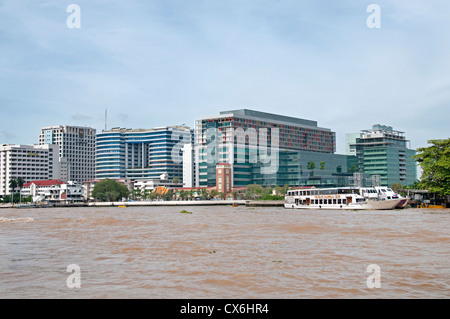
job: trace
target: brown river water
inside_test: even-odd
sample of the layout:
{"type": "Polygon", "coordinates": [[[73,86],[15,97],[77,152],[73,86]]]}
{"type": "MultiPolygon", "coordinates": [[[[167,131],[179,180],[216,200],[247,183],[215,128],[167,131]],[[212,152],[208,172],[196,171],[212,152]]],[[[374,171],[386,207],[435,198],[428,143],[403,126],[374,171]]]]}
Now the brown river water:
{"type": "Polygon", "coordinates": [[[314,298],[450,298],[450,209],[411,209],[387,211],[320,211],[286,210],[280,207],[265,207],[197,206],[193,207],[143,207],[7,209],[0,209],[0,298],[190,298],[250,298],[293,299],[314,298]],[[371,265],[375,265],[379,268],[375,278],[373,268],[367,269],[371,265]],[[68,269],[68,265],[77,265],[77,270],[68,269]],[[179,213],[183,209],[193,214],[179,213]],[[80,276],[75,279],[71,277],[75,273],[80,276]]]}

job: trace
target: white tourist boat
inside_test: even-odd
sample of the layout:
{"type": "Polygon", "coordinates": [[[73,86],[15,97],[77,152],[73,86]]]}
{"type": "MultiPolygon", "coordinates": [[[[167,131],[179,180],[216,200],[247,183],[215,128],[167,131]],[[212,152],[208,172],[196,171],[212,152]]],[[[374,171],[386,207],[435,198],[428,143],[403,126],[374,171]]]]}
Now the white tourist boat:
{"type": "Polygon", "coordinates": [[[359,188],[344,187],[340,188],[309,188],[294,190],[289,190],[286,194],[284,208],[301,209],[322,209],[345,210],[388,210],[393,209],[399,204],[400,200],[399,198],[390,198],[390,199],[379,196],[378,192],[364,192],[359,188]]]}
{"type": "Polygon", "coordinates": [[[409,198],[405,197],[402,196],[394,192],[391,188],[378,186],[373,188],[377,191],[379,197],[382,199],[398,199],[400,200],[396,208],[404,208],[409,202],[409,198]]]}

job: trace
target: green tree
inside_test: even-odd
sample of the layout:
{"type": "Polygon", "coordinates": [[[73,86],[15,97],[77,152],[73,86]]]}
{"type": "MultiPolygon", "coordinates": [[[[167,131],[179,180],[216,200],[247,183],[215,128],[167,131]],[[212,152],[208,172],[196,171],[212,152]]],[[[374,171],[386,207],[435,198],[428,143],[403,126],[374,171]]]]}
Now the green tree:
{"type": "Polygon", "coordinates": [[[403,189],[404,189],[402,184],[398,183],[393,183],[391,186],[391,188],[394,192],[399,193],[403,191],[403,189]]]}
{"type": "Polygon", "coordinates": [[[134,188],[132,192],[131,191],[131,195],[132,199],[137,200],[141,199],[143,195],[142,189],[140,188],[134,188]]]}
{"type": "Polygon", "coordinates": [[[321,161],[320,164],[320,170],[324,170],[325,168],[325,164],[327,164],[323,161],[321,161]]]}
{"type": "Polygon", "coordinates": [[[209,193],[209,198],[216,198],[214,197],[218,196],[219,193],[214,189],[212,189],[209,193]]]}
{"type": "Polygon", "coordinates": [[[429,190],[432,192],[436,192],[443,196],[450,195],[450,138],[448,139],[440,139],[427,141],[432,146],[417,149],[417,154],[413,157],[423,170],[419,186],[429,190]]]}
{"type": "Polygon", "coordinates": [[[169,189],[167,192],[167,193],[162,196],[163,200],[168,201],[170,201],[174,199],[174,197],[175,193],[173,189],[169,189]]]}
{"type": "Polygon", "coordinates": [[[247,184],[246,191],[244,197],[245,199],[252,200],[256,199],[261,197],[263,192],[263,187],[260,185],[253,184],[249,184],[248,186],[247,184]]]}
{"type": "Polygon", "coordinates": [[[18,177],[16,180],[18,188],[19,188],[19,200],[21,203],[22,199],[21,196],[21,192],[22,188],[25,183],[24,179],[22,177],[18,177]]]}
{"type": "Polygon", "coordinates": [[[116,201],[122,198],[127,198],[130,193],[127,187],[120,183],[110,179],[105,179],[98,182],[94,187],[92,193],[92,197],[98,200],[103,201],[116,201]]]}
{"type": "Polygon", "coordinates": [[[15,179],[10,179],[9,182],[9,186],[11,189],[11,195],[12,203],[14,203],[14,195],[15,189],[16,189],[18,185],[17,184],[17,180],[15,179]]]}
{"type": "Polygon", "coordinates": [[[307,168],[309,171],[310,169],[310,176],[313,176],[314,174],[313,170],[314,170],[316,166],[314,161],[310,161],[309,163],[308,161],[307,168]]]}
{"type": "Polygon", "coordinates": [[[180,178],[176,177],[173,178],[173,182],[175,186],[176,188],[180,182],[180,178]]]}

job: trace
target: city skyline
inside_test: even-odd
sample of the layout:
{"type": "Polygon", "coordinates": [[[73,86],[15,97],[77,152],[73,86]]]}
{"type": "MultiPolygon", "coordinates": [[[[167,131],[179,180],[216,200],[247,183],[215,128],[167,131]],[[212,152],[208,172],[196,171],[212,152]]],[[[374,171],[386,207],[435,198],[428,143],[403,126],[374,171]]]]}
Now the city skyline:
{"type": "Polygon", "coordinates": [[[76,1],[80,8],[81,28],[70,29],[66,24],[68,3],[53,0],[41,1],[7,1],[0,3],[0,66],[2,73],[0,80],[0,142],[11,144],[36,144],[41,127],[60,124],[94,127],[99,133],[105,126],[104,113],[108,109],[108,127],[147,128],[184,124],[193,128],[196,120],[229,109],[250,109],[317,121],[319,126],[328,127],[336,132],[337,153],[345,154],[345,133],[357,133],[376,124],[388,125],[406,133],[413,149],[426,146],[429,139],[449,138],[447,126],[450,79],[449,46],[444,40],[450,28],[447,17],[450,7],[448,1],[375,1],[380,9],[381,27],[370,29],[367,24],[369,2],[341,1],[337,3],[322,1],[175,1],[127,1],[112,3],[105,1],[76,1]]]}

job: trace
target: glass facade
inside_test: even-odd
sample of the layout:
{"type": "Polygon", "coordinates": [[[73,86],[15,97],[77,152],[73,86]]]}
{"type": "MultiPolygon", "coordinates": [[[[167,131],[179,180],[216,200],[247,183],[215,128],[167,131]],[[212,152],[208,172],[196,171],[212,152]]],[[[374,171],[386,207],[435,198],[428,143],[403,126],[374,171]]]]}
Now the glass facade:
{"type": "Polygon", "coordinates": [[[395,131],[392,127],[377,124],[372,127],[372,130],[363,130],[358,139],[357,137],[353,144],[349,145],[356,153],[358,160],[358,171],[365,173],[371,176],[376,175],[380,175],[381,186],[390,186],[395,183],[399,183],[403,185],[411,185],[417,180],[417,170],[415,161],[411,158],[417,153],[409,148],[409,142],[405,137],[403,132],[395,131]]]}
{"type": "Polygon", "coordinates": [[[301,186],[306,185],[325,186],[349,184],[349,156],[334,154],[336,147],[335,133],[328,129],[318,127],[317,122],[313,121],[243,109],[239,110],[221,112],[219,116],[206,118],[196,121],[195,132],[195,145],[199,160],[198,179],[198,187],[210,187],[216,185],[215,167],[217,163],[225,162],[232,165],[233,175],[233,187],[241,187],[250,184],[257,184],[271,186],[280,185],[301,186]]]}
{"type": "Polygon", "coordinates": [[[181,184],[183,178],[182,169],[182,158],[181,149],[185,143],[192,143],[193,132],[187,127],[175,126],[150,129],[145,129],[137,130],[117,128],[97,134],[96,167],[96,179],[102,179],[106,178],[115,179],[129,179],[133,180],[142,179],[159,179],[162,174],[167,174],[169,179],[178,178],[181,184]]]}

